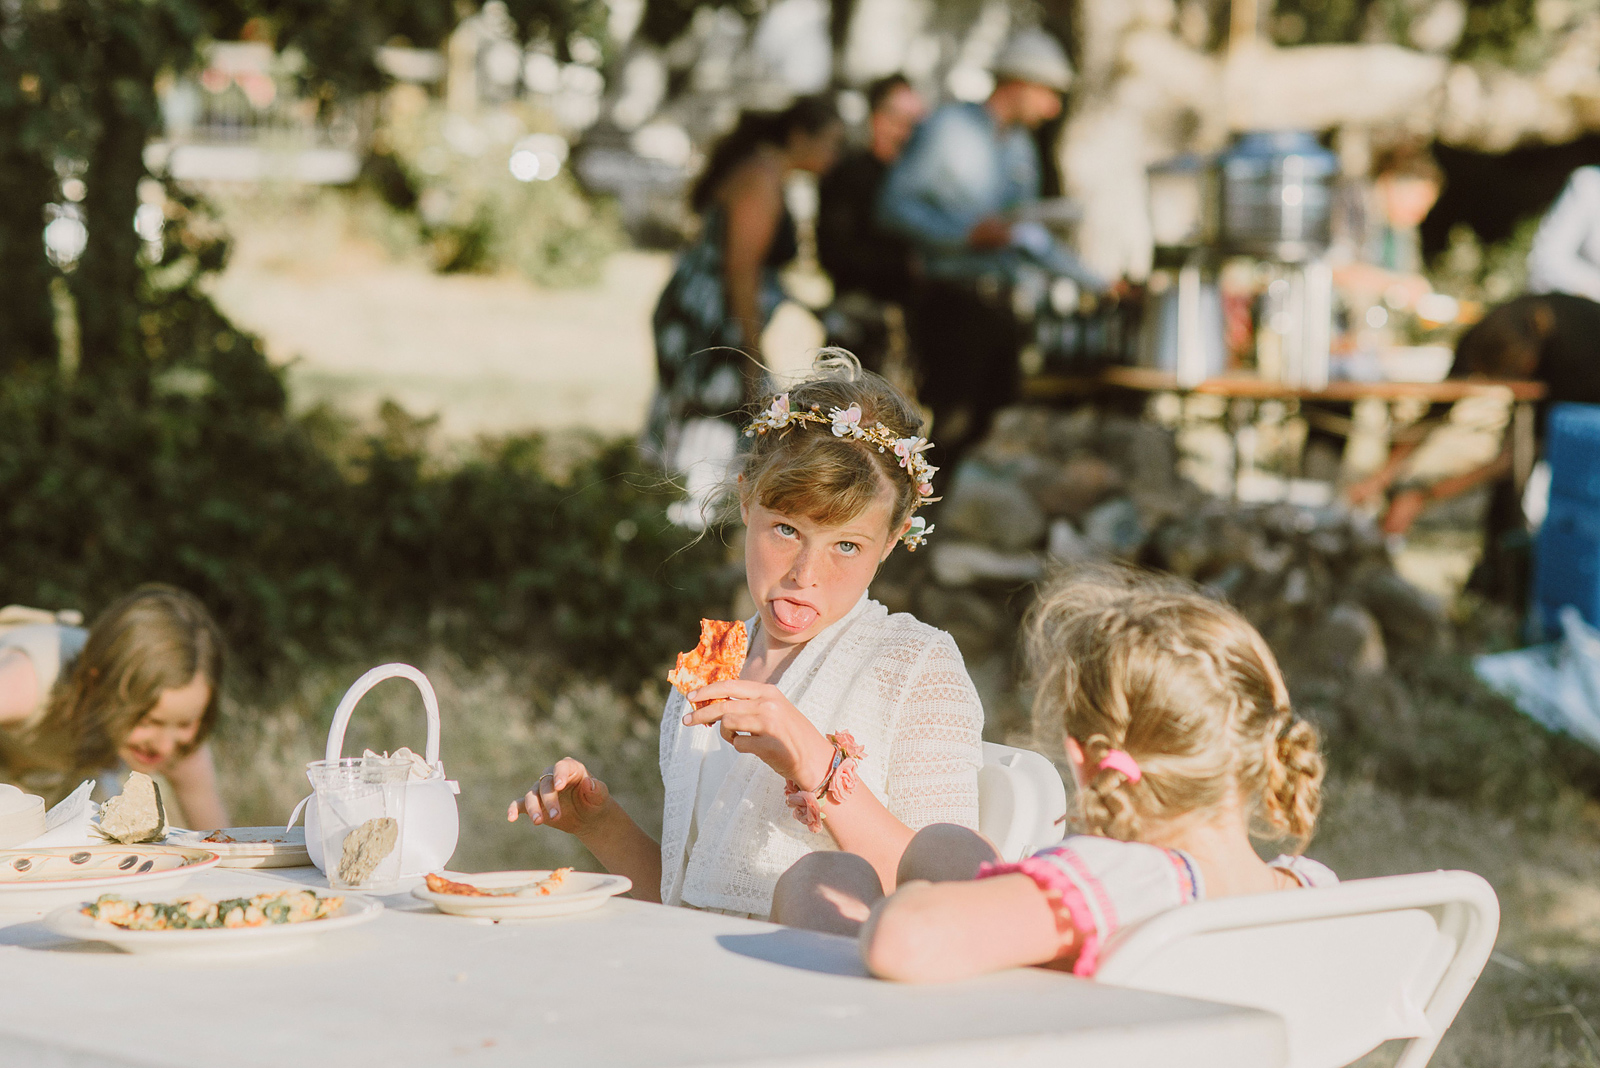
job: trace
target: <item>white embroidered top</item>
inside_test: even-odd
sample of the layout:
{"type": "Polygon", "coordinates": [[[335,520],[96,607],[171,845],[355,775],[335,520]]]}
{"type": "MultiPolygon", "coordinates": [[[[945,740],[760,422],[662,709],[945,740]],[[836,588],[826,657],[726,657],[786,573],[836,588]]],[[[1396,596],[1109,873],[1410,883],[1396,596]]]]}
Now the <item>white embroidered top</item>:
{"type": "MultiPolygon", "coordinates": [[[[849,613],[814,637],[787,667],[776,686],[824,734],[846,728],[866,749],[859,778],[896,818],[914,830],[939,821],[977,828],[983,708],[951,636],[906,614],[892,614],[865,595],[849,613]]],[[[682,726],[687,701],[673,690],[662,717],[660,757],[664,786],[661,901],[767,917],[777,878],[805,853],[837,848],[828,832],[812,833],[790,815],[780,776],[755,756],[736,753],[721,775],[701,775],[706,758],[723,744],[716,726],[682,726]]]]}

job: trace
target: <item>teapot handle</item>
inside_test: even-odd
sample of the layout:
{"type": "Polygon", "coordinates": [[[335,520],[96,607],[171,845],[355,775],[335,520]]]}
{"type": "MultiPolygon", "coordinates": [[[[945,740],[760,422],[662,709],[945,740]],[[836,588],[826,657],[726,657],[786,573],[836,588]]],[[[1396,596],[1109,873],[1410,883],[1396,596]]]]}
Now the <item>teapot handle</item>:
{"type": "Polygon", "coordinates": [[[325,760],[334,761],[341,757],[344,738],[350,717],[358,701],[379,682],[395,677],[406,678],[413,682],[421,692],[427,717],[427,737],[424,758],[430,767],[439,767],[440,723],[437,698],[431,683],[421,671],[410,665],[402,663],[391,663],[373,668],[361,676],[348,690],[337,707],[330,729],[325,752],[325,760]]]}

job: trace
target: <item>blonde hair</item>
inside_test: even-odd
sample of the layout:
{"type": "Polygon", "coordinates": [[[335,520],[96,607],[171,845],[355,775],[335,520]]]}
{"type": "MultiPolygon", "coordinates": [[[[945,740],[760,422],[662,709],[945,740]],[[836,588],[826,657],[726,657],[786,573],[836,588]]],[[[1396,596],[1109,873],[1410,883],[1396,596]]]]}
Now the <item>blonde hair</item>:
{"type": "Polygon", "coordinates": [[[1027,627],[1027,649],[1040,719],[1056,718],[1083,750],[1085,786],[1078,794],[1082,829],[1096,835],[1136,841],[1151,825],[1219,805],[1235,790],[1252,815],[1252,833],[1271,839],[1290,839],[1302,850],[1312,835],[1320,804],[1324,765],[1315,728],[1294,714],[1282,673],[1262,636],[1235,611],[1180,582],[1123,569],[1098,569],[1069,576],[1043,592],[1027,627]],[[1127,752],[1139,764],[1139,782],[1100,764],[1111,749],[1127,752]]]}
{"type": "Polygon", "coordinates": [[[168,585],[146,584],[119,599],[104,610],[93,622],[85,645],[68,674],[53,687],[40,729],[66,732],[74,739],[73,758],[76,770],[88,772],[117,766],[117,749],[166,690],[182,688],[200,675],[211,690],[194,739],[178,753],[181,757],[199,748],[214,728],[218,719],[225,661],[222,634],[201,602],[189,593],[168,585]]]}
{"type": "MultiPolygon", "coordinates": [[[[742,493],[769,509],[831,526],[848,522],[867,508],[888,487],[893,495],[889,528],[891,535],[898,533],[918,501],[915,485],[893,455],[872,444],[835,436],[826,428],[799,425],[753,437],[742,468],[742,493]]],[[[880,422],[899,438],[919,436],[922,422],[919,412],[901,392],[881,376],[863,369],[854,355],[840,348],[821,349],[809,376],[787,389],[790,407],[796,410],[860,407],[862,426],[880,422]]]]}

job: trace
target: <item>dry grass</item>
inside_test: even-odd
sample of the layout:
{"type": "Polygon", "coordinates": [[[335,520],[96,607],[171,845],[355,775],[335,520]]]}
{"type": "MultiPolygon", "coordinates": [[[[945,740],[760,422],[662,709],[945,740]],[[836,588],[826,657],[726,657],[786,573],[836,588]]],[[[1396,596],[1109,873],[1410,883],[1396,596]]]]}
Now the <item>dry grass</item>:
{"type": "MultiPolygon", "coordinates": [[[[1429,798],[1402,796],[1361,782],[1343,781],[1330,784],[1327,808],[1311,852],[1348,879],[1446,868],[1472,870],[1486,877],[1501,898],[1502,922],[1496,953],[1432,1062],[1438,1068],[1526,1068],[1600,1064],[1600,1044],[1591,1021],[1600,1021],[1600,840],[1592,809],[1540,830],[1503,816],[1429,798]]],[[[1392,1064],[1393,1050],[1382,1050],[1361,1063],[1372,1066],[1392,1064]]]]}
{"type": "MultiPolygon", "coordinates": [[[[552,684],[491,663],[472,670],[442,653],[419,664],[437,689],[441,708],[441,756],[447,773],[460,782],[461,839],[451,866],[466,871],[593,864],[586,851],[564,833],[506,821],[506,809],[554,760],[570,755],[586,762],[652,834],[660,827],[661,787],[657,765],[657,721],[665,698],[665,684],[648,684],[632,697],[595,683],[552,684]]],[[[365,667],[319,669],[302,677],[296,688],[273,699],[237,708],[218,744],[219,769],[234,820],[242,825],[280,823],[308,791],[304,763],[322,756],[333,711],[345,689],[365,667]]],[[[411,684],[396,680],[380,684],[356,709],[344,746],[345,755],[409,746],[420,752],[426,738],[422,702],[411,684]]]]}
{"type": "MultiPolygon", "coordinates": [[[[1497,953],[1433,1062],[1441,1068],[1521,1068],[1600,1064],[1600,1040],[1592,1023],[1600,1015],[1600,808],[1576,809],[1534,826],[1489,811],[1384,790],[1362,780],[1331,781],[1325,813],[1311,852],[1347,879],[1454,867],[1479,872],[1495,886],[1504,914],[1497,953]]],[[[661,788],[656,761],[657,724],[665,684],[649,684],[631,696],[600,685],[569,680],[555,682],[493,662],[472,669],[441,653],[421,664],[440,692],[444,767],[461,782],[462,840],[451,866],[466,871],[595,863],[574,841],[561,833],[505,822],[504,809],[553,761],[566,754],[585,760],[613,788],[629,811],[652,832],[659,827],[661,788]]],[[[280,821],[306,791],[303,764],[321,755],[331,714],[344,689],[366,665],[319,669],[274,699],[237,708],[217,749],[235,818],[245,824],[280,821]]],[[[357,710],[344,751],[423,745],[421,700],[401,681],[380,685],[357,710]]],[[[1392,1063],[1392,1051],[1380,1051],[1362,1063],[1373,1066],[1392,1063]]]]}

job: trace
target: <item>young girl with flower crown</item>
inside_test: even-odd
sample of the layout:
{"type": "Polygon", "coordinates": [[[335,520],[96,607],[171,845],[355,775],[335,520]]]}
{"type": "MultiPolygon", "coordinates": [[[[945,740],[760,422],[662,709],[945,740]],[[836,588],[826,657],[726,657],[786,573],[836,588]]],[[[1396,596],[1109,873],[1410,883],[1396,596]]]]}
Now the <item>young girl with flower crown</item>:
{"type": "Polygon", "coordinates": [[[819,850],[857,853],[882,890],[893,889],[901,857],[916,830],[937,822],[975,829],[983,711],[951,636],[904,614],[892,614],[867,596],[868,584],[899,541],[914,550],[933,529],[912,513],[932,496],[932,476],[915,410],[897,390],[841,352],[824,353],[811,377],[771,400],[746,430],[750,446],[738,483],[749,591],[757,609],[741,677],[669,697],[661,726],[660,763],[665,789],[661,842],[654,841],[610,796],[604,784],[574,758],[556,762],[507,813],[574,834],[611,871],[631,878],[635,897],[767,918],[777,881],[796,861],[819,850]]]}
{"type": "MultiPolygon", "coordinates": [[[[1019,965],[1048,964],[1093,976],[1101,949],[1113,933],[1159,912],[1201,899],[1335,883],[1331,870],[1297,854],[1312,834],[1324,768],[1314,728],[1294,715],[1280,670],[1262,637],[1234,611],[1180,584],[1123,572],[1107,572],[1047,589],[1033,612],[1028,647],[1042,724],[1053,719],[1064,727],[1066,753],[1078,779],[1079,833],[1018,863],[999,863],[988,844],[962,828],[929,828],[908,848],[907,861],[930,850],[966,858],[966,877],[940,883],[910,882],[876,905],[860,934],[865,963],[879,977],[907,981],[950,980],[1019,965]],[[1252,847],[1251,834],[1295,840],[1297,853],[1263,862],[1252,847]]],[[[815,912],[831,902],[839,931],[841,905],[854,885],[836,877],[812,883],[815,912]]],[[[857,903],[858,916],[880,894],[857,903]]]]}

